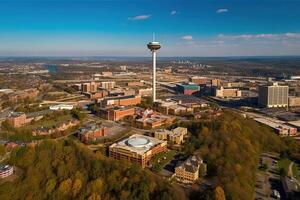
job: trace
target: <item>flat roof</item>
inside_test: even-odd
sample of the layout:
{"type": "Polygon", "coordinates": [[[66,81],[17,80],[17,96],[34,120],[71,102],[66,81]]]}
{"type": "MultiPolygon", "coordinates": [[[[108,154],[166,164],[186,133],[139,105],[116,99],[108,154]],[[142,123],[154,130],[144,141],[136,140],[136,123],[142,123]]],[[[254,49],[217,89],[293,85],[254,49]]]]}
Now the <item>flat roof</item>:
{"type": "Polygon", "coordinates": [[[123,149],[129,151],[134,152],[140,155],[142,155],[144,154],[158,144],[165,142],[152,137],[150,137],[138,134],[134,134],[127,138],[115,143],[110,146],[110,148],[116,148],[123,149]]]}

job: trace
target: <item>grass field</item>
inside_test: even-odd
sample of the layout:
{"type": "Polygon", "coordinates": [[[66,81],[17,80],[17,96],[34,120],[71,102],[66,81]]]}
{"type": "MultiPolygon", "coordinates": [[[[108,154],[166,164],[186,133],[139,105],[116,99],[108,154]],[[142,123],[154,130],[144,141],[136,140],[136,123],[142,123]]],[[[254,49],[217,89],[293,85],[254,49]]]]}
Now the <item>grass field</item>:
{"type": "Polygon", "coordinates": [[[152,165],[154,170],[156,171],[160,171],[169,161],[171,161],[176,153],[176,151],[172,150],[167,150],[167,152],[163,152],[156,155],[151,162],[152,165]],[[159,161],[161,162],[158,162],[159,161]]]}

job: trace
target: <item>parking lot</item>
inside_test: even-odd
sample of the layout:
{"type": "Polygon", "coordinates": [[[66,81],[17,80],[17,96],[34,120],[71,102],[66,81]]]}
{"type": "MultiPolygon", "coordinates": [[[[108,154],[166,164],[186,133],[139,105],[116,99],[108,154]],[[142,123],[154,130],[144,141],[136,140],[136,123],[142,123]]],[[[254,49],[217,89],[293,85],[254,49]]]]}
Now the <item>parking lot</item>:
{"type": "Polygon", "coordinates": [[[259,166],[261,170],[256,174],[255,189],[255,199],[262,199],[266,200],[272,199],[270,200],[277,199],[286,199],[284,195],[283,188],[280,179],[280,175],[279,175],[277,170],[278,156],[276,155],[263,154],[260,158],[259,166]],[[275,194],[275,193],[277,193],[277,198],[275,194]]]}

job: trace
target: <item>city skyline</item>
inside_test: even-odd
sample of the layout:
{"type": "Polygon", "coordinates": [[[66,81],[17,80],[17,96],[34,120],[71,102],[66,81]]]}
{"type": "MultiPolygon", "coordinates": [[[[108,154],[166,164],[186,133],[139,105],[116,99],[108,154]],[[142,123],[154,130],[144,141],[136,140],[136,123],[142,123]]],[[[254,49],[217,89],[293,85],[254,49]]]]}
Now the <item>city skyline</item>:
{"type": "Polygon", "coordinates": [[[15,0],[11,1],[1,1],[0,14],[0,56],[146,56],[150,54],[144,44],[152,39],[153,31],[156,35],[156,39],[165,46],[160,52],[160,56],[265,56],[290,55],[300,55],[300,6],[300,2],[264,1],[207,1],[203,2],[193,1],[188,2],[177,0],[171,2],[125,0],[109,1],[96,0],[92,1],[69,1],[15,0]]]}

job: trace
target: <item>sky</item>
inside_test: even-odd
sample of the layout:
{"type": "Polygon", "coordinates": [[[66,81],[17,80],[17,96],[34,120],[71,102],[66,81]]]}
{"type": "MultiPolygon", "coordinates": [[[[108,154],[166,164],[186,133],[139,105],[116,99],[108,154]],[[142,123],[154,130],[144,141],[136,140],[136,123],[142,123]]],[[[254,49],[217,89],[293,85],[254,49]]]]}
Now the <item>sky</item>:
{"type": "Polygon", "coordinates": [[[269,56],[300,55],[300,0],[294,0],[0,0],[0,56],[149,56],[150,52],[145,45],[152,40],[153,33],[155,33],[155,39],[161,43],[163,47],[158,51],[158,56],[198,56],[202,57],[213,56],[269,56]]]}

